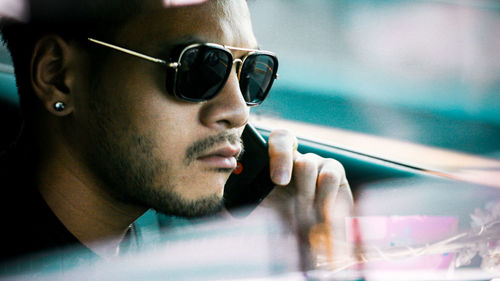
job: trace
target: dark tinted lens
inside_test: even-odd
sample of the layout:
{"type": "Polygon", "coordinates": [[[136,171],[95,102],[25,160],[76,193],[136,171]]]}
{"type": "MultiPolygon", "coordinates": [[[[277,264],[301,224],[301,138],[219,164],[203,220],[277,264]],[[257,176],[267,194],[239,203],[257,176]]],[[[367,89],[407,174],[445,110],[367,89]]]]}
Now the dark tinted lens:
{"type": "Polygon", "coordinates": [[[240,74],[240,89],[247,104],[258,104],[262,102],[267,95],[274,80],[277,63],[275,58],[266,54],[253,54],[246,58],[242,67],[240,74]]]}
{"type": "Polygon", "coordinates": [[[230,66],[232,63],[232,57],[230,53],[222,49],[208,46],[198,46],[186,50],[180,59],[180,65],[177,71],[175,86],[176,95],[188,100],[197,101],[207,100],[213,98],[220,90],[224,85],[230,71],[230,66]]]}

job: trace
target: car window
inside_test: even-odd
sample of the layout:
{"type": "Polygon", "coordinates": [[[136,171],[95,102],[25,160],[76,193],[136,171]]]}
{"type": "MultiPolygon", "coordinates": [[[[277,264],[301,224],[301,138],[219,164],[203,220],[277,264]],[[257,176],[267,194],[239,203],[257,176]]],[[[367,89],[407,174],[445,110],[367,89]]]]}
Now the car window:
{"type": "MultiPolygon", "coordinates": [[[[256,36],[263,47],[275,51],[280,59],[279,78],[265,106],[253,110],[263,120],[270,117],[273,121],[264,123],[271,126],[276,123],[275,118],[297,121],[299,126],[322,129],[318,136],[330,135],[329,142],[400,161],[418,163],[422,166],[447,170],[452,170],[465,163],[478,163],[466,157],[473,155],[499,160],[500,156],[500,65],[500,5],[495,1],[333,1],[326,0],[299,1],[250,1],[256,36]],[[429,154],[442,155],[444,157],[429,157],[429,154]],[[460,154],[448,154],[451,150],[460,154]]],[[[498,166],[498,162],[483,159],[485,167],[498,166]]]]}
{"type": "MultiPolygon", "coordinates": [[[[261,48],[275,52],[279,58],[279,78],[264,105],[252,109],[251,121],[260,128],[287,128],[300,137],[300,152],[310,152],[337,159],[344,165],[356,199],[355,214],[338,214],[343,231],[321,233],[323,225],[319,223],[309,237],[311,243],[325,251],[318,263],[319,272],[302,273],[299,265],[302,252],[297,247],[297,239],[287,232],[288,221],[274,212],[258,214],[248,220],[225,221],[202,219],[198,221],[162,215],[150,210],[134,224],[134,234],[145,251],[135,254],[132,244],[130,256],[95,264],[78,257],[79,253],[68,254],[76,265],[65,273],[65,278],[75,280],[95,275],[107,280],[162,280],[169,277],[176,280],[251,280],[387,280],[387,273],[394,280],[493,280],[499,271],[498,258],[500,206],[499,198],[500,176],[500,99],[497,93],[500,87],[500,5],[493,1],[426,1],[272,0],[249,1],[255,32],[261,48]]],[[[0,87],[9,86],[9,95],[16,93],[11,62],[5,47],[0,46],[0,87]]],[[[45,270],[50,278],[63,266],[56,261],[54,267],[45,270]]]]}

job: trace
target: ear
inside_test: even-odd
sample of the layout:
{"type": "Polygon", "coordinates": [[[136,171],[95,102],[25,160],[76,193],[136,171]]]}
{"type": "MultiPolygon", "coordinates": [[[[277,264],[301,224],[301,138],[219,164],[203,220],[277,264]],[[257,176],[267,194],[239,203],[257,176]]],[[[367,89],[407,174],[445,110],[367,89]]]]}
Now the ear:
{"type": "Polygon", "coordinates": [[[48,35],[43,37],[35,44],[31,60],[31,69],[30,73],[31,83],[35,93],[41,101],[45,108],[51,113],[57,116],[65,116],[69,114],[73,111],[73,96],[71,92],[71,86],[72,79],[68,75],[68,68],[72,53],[68,42],[56,35],[48,35]],[[61,102],[65,105],[63,110],[57,109],[61,102]]]}

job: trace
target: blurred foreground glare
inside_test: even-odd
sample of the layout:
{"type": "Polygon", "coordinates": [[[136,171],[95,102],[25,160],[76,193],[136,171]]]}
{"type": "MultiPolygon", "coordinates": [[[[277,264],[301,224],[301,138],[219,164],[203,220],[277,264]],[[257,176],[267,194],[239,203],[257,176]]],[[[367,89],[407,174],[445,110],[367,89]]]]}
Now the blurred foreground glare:
{"type": "Polygon", "coordinates": [[[0,18],[5,17],[13,18],[19,20],[25,20],[29,12],[27,7],[26,6],[26,2],[23,0],[0,0],[0,18]]]}
{"type": "Polygon", "coordinates": [[[220,218],[193,220],[162,216],[150,211],[139,219],[136,244],[130,246],[122,256],[94,260],[71,250],[37,254],[25,260],[15,261],[0,270],[1,280],[304,280],[484,280],[491,280],[500,275],[500,200],[500,191],[495,188],[481,188],[468,184],[455,184],[453,194],[449,192],[450,182],[407,179],[402,179],[372,184],[358,194],[356,216],[349,216],[342,211],[329,213],[330,219],[311,226],[309,233],[308,252],[304,250],[302,242],[294,233],[294,225],[274,208],[259,208],[247,217],[229,220],[220,218]],[[306,271],[300,265],[312,254],[314,268],[306,271]]]}

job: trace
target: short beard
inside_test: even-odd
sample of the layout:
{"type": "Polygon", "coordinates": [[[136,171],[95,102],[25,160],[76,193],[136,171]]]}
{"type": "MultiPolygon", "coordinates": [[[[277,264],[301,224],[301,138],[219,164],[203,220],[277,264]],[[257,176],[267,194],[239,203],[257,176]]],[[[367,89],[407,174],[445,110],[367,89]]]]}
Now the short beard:
{"type": "MultiPolygon", "coordinates": [[[[193,200],[186,200],[173,191],[177,187],[172,183],[167,181],[160,184],[155,184],[157,178],[165,178],[161,175],[169,175],[169,163],[155,156],[153,152],[156,145],[154,135],[143,135],[126,120],[116,120],[111,117],[123,116],[103,97],[95,98],[90,102],[89,107],[93,113],[93,117],[89,124],[89,138],[90,142],[87,147],[87,162],[92,170],[103,182],[105,187],[104,191],[117,200],[126,203],[154,209],[162,213],[170,215],[189,217],[196,217],[214,214],[223,208],[223,198],[216,194],[193,200]]],[[[218,143],[225,141],[235,142],[235,138],[240,138],[236,135],[227,133],[193,143],[186,153],[186,164],[194,157],[218,143]]]]}

